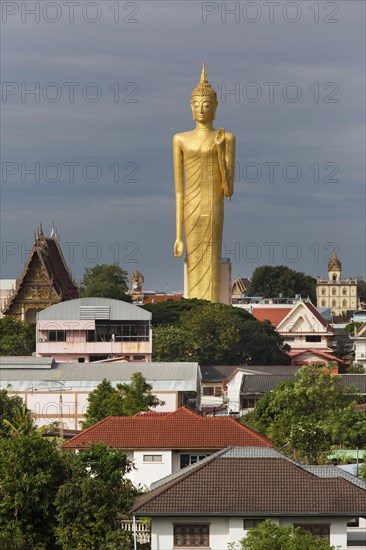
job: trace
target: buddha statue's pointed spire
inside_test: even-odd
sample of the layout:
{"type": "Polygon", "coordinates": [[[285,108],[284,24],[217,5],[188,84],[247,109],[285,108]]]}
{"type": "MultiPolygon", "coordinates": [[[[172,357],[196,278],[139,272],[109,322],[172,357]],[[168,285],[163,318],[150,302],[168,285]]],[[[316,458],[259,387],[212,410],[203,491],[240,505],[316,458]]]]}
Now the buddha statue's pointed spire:
{"type": "Polygon", "coordinates": [[[200,82],[201,84],[209,82],[208,81],[207,75],[206,71],[204,61],[202,64],[202,69],[201,73],[200,82]]]}
{"type": "Polygon", "coordinates": [[[214,89],[208,81],[207,72],[206,74],[205,63],[202,64],[202,69],[201,73],[200,80],[196,87],[192,93],[192,97],[197,96],[201,96],[212,97],[217,104],[217,95],[214,89]]]}

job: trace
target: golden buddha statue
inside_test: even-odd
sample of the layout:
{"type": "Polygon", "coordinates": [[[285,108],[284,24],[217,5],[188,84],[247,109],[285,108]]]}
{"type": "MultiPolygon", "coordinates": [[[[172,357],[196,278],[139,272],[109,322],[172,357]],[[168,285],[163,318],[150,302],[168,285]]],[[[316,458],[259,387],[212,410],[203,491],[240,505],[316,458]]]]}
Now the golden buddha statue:
{"type": "Polygon", "coordinates": [[[185,233],[187,264],[188,298],[197,298],[220,302],[220,279],[222,242],[224,211],[224,195],[230,199],[233,193],[234,183],[235,148],[235,136],[221,128],[217,130],[213,128],[218,102],[216,92],[208,82],[204,65],[203,64],[200,82],[193,91],[190,103],[196,126],[192,131],[176,134],[173,139],[173,152],[176,205],[176,239],[174,245],[174,256],[181,257],[184,249],[183,236],[183,224],[185,233]]]}

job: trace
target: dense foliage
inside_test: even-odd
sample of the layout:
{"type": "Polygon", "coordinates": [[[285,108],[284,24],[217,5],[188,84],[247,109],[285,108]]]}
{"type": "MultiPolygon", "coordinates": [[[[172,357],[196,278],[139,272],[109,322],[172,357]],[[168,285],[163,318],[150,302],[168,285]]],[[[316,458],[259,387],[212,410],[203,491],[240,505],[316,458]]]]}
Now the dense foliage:
{"type": "Polygon", "coordinates": [[[34,428],[34,423],[29,410],[23,405],[22,399],[18,396],[9,396],[7,390],[0,390],[0,438],[21,433],[24,434],[28,434],[32,432],[34,428]]]}
{"type": "Polygon", "coordinates": [[[253,412],[241,418],[241,422],[245,423],[271,439],[277,447],[299,459],[309,463],[321,463],[326,461],[326,456],[333,447],[350,448],[366,448],[366,417],[355,411],[354,395],[352,389],[345,386],[342,382],[341,377],[332,375],[327,371],[311,366],[298,370],[295,382],[282,382],[273,392],[267,392],[258,402],[253,412]]]}
{"type": "Polygon", "coordinates": [[[42,437],[41,432],[34,427],[24,434],[17,430],[0,437],[0,548],[12,550],[53,550],[57,548],[64,550],[103,550],[132,549],[131,534],[121,530],[120,522],[128,513],[136,497],[141,493],[126,477],[132,466],[122,451],[100,445],[93,445],[76,455],[61,452],[56,441],[42,437]]]}
{"type": "Polygon", "coordinates": [[[199,301],[187,300],[181,306],[179,302],[172,302],[164,308],[158,304],[156,309],[158,321],[156,324],[154,306],[149,306],[153,316],[153,357],[155,361],[195,361],[202,365],[209,364],[284,364],[288,363],[288,358],[283,352],[283,342],[280,336],[269,322],[260,322],[247,312],[242,309],[222,304],[216,304],[199,301]],[[168,321],[164,323],[162,313],[165,309],[168,321]]]}
{"type": "Polygon", "coordinates": [[[281,526],[273,524],[270,520],[266,520],[248,532],[247,536],[238,543],[229,545],[229,550],[335,550],[334,546],[330,546],[328,542],[323,539],[315,538],[308,532],[303,529],[290,526],[281,526]]]}
{"type": "Polygon", "coordinates": [[[35,350],[35,324],[26,324],[11,316],[5,316],[0,319],[0,355],[4,356],[8,356],[31,355],[35,350]]]}
{"type": "Polygon", "coordinates": [[[80,297],[101,297],[126,301],[131,302],[131,297],[127,295],[128,289],[128,273],[116,264],[100,264],[85,269],[83,278],[79,290],[80,297]]]}
{"type": "Polygon", "coordinates": [[[123,548],[131,548],[131,535],[121,530],[120,523],[132,506],[134,500],[140,493],[124,475],[131,470],[131,465],[122,451],[117,449],[105,447],[101,445],[93,445],[74,457],[71,464],[71,476],[60,487],[57,493],[55,501],[57,522],[55,530],[57,543],[63,550],[119,550],[123,548]]]}
{"type": "Polygon", "coordinates": [[[313,303],[316,303],[316,279],[303,273],[291,269],[286,266],[274,266],[267,265],[256,268],[253,273],[251,283],[247,292],[247,296],[261,296],[267,298],[279,297],[281,293],[283,297],[293,297],[298,294],[305,298],[309,297],[313,303]]]}
{"type": "Polygon", "coordinates": [[[100,383],[94,391],[89,394],[88,399],[88,407],[83,424],[84,429],[89,427],[108,416],[132,416],[138,412],[149,410],[163,404],[155,395],[151,394],[152,386],[148,384],[142,374],[138,372],[132,375],[130,383],[122,384],[113,387],[110,382],[105,379],[100,383]]]}
{"type": "Polygon", "coordinates": [[[357,288],[358,298],[359,298],[361,302],[366,302],[366,281],[362,279],[359,279],[357,282],[357,288]]]}
{"type": "Polygon", "coordinates": [[[66,469],[62,458],[56,446],[36,433],[29,435],[21,435],[0,439],[0,547],[18,550],[31,550],[41,548],[55,548],[55,541],[54,530],[56,526],[56,510],[54,502],[59,487],[65,479],[66,469]]]}

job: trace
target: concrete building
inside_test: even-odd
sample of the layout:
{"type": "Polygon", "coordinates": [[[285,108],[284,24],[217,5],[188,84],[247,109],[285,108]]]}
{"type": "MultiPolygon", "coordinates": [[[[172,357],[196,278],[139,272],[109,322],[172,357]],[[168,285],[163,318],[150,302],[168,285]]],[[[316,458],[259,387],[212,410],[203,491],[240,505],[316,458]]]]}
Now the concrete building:
{"type": "Polygon", "coordinates": [[[187,391],[197,393],[197,406],[200,406],[199,393],[201,374],[197,363],[117,362],[83,363],[56,363],[52,357],[0,357],[0,389],[7,389],[9,395],[19,395],[30,410],[38,425],[46,425],[55,421],[62,422],[65,429],[80,429],[80,423],[84,418],[88,403],[88,395],[105,379],[109,380],[114,387],[119,383],[129,383],[133,373],[140,372],[152,387],[152,393],[166,403],[156,409],[160,411],[171,412],[176,410],[186,402],[187,391]]]}
{"type": "Polygon", "coordinates": [[[316,289],[317,297],[317,306],[324,308],[331,308],[333,315],[338,316],[345,315],[347,311],[355,311],[358,307],[357,284],[357,279],[352,279],[342,280],[341,277],[342,264],[334,251],[328,263],[328,279],[317,278],[317,285],[316,289]]]}
{"type": "Polygon", "coordinates": [[[53,356],[56,361],[75,361],[80,363],[84,362],[97,361],[115,357],[123,357],[130,361],[151,361],[152,355],[152,345],[151,314],[138,306],[123,301],[104,298],[82,298],[60,303],[44,310],[37,315],[36,352],[37,357],[53,356]]]}

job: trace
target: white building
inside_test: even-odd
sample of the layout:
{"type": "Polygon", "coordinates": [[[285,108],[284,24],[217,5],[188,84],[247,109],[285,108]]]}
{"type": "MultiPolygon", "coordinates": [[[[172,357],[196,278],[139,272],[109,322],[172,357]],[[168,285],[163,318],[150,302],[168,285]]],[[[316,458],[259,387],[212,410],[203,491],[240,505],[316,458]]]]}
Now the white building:
{"type": "Polygon", "coordinates": [[[110,362],[90,363],[56,363],[52,357],[0,357],[0,389],[7,389],[10,395],[19,395],[30,410],[38,425],[46,425],[55,421],[61,421],[65,429],[80,429],[80,422],[84,420],[88,402],[88,395],[105,379],[109,380],[114,387],[119,383],[129,383],[133,373],[140,372],[152,387],[152,393],[166,403],[156,410],[168,412],[175,411],[184,403],[186,392],[197,392],[199,406],[200,371],[197,363],[110,362]]]}
{"type": "Polygon", "coordinates": [[[138,499],[131,510],[134,517],[147,516],[152,519],[151,536],[151,550],[169,550],[177,548],[209,548],[213,550],[223,550],[244,537],[251,529],[267,518],[277,525],[300,526],[318,537],[323,538],[340,550],[347,550],[347,524],[352,518],[366,515],[366,483],[335,467],[323,466],[308,466],[294,461],[270,448],[251,448],[231,447],[213,455],[179,473],[155,483],[151,491],[138,499]]]}

